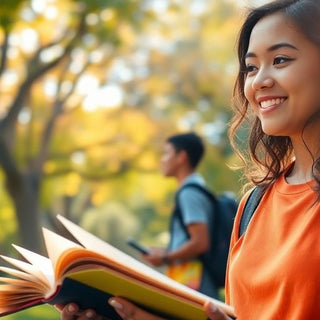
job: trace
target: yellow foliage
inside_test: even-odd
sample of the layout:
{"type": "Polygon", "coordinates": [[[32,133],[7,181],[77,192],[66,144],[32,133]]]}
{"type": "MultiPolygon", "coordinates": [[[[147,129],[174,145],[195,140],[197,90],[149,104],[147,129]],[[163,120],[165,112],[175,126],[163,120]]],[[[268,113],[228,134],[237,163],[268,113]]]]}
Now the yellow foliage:
{"type": "Polygon", "coordinates": [[[111,173],[114,172],[118,172],[120,168],[121,164],[122,163],[118,160],[116,159],[112,159],[108,161],[108,169],[111,173]]]}
{"type": "Polygon", "coordinates": [[[92,196],[91,195],[91,200],[94,205],[98,207],[99,206],[104,203],[109,201],[115,197],[113,195],[115,191],[115,186],[114,182],[110,182],[106,180],[105,179],[104,183],[90,183],[90,188],[92,196]]]}
{"type": "Polygon", "coordinates": [[[163,177],[160,171],[157,173],[141,175],[136,184],[136,190],[140,190],[144,194],[145,198],[152,202],[156,204],[160,204],[165,202],[165,198],[169,190],[173,191],[176,187],[176,181],[163,177]]]}
{"type": "Polygon", "coordinates": [[[156,131],[156,129],[153,122],[148,119],[146,115],[141,112],[138,112],[130,110],[126,110],[122,115],[120,127],[121,132],[126,134],[131,137],[136,143],[141,144],[147,142],[150,138],[156,131]]]}
{"type": "Polygon", "coordinates": [[[95,191],[97,192],[94,192],[91,198],[91,200],[93,204],[93,205],[98,206],[105,202],[106,198],[106,194],[103,192],[95,191]]]}
{"type": "Polygon", "coordinates": [[[156,169],[159,165],[159,160],[155,154],[153,153],[155,152],[147,151],[139,155],[138,161],[137,162],[138,166],[145,170],[149,170],[156,169]]]}
{"type": "Polygon", "coordinates": [[[57,163],[54,161],[47,161],[46,163],[45,161],[44,168],[44,172],[48,174],[52,173],[56,170],[57,166],[57,163]]]}
{"type": "Polygon", "coordinates": [[[63,30],[66,25],[70,23],[70,18],[69,13],[75,10],[73,1],[57,1],[56,4],[51,3],[49,8],[47,8],[48,10],[44,10],[44,15],[39,15],[36,19],[32,20],[32,22],[21,19],[15,25],[14,31],[19,33],[29,27],[37,31],[39,39],[42,44],[47,43],[52,41],[52,38],[58,37],[59,30],[63,30]],[[50,10],[52,14],[50,20],[45,14],[50,10]]]}
{"type": "Polygon", "coordinates": [[[119,28],[119,32],[121,40],[128,46],[134,46],[136,42],[137,37],[135,32],[133,31],[131,26],[127,24],[121,24],[119,28]]]}
{"type": "Polygon", "coordinates": [[[65,180],[63,185],[64,193],[65,194],[68,196],[72,196],[76,195],[79,189],[81,182],[81,178],[78,174],[74,173],[69,173],[71,174],[68,174],[65,180]]]}
{"type": "Polygon", "coordinates": [[[146,81],[145,80],[144,86],[145,90],[151,95],[157,95],[166,94],[172,92],[173,88],[172,85],[168,79],[168,78],[155,75],[150,75],[146,81]]]}
{"type": "Polygon", "coordinates": [[[8,234],[12,234],[16,231],[17,227],[16,221],[13,208],[11,206],[7,206],[3,207],[2,205],[1,209],[0,220],[1,229],[0,236],[0,242],[3,242],[8,234]]]}
{"type": "Polygon", "coordinates": [[[115,28],[118,22],[119,17],[118,14],[115,9],[109,8],[105,9],[104,9],[100,12],[100,16],[101,20],[105,22],[106,29],[107,28],[115,28]]]}
{"type": "Polygon", "coordinates": [[[87,113],[83,112],[74,116],[69,117],[65,117],[64,121],[60,123],[64,128],[68,128],[68,130],[74,141],[76,145],[85,146],[89,145],[93,143],[95,144],[99,142],[111,140],[119,131],[119,124],[112,116],[108,116],[109,113],[104,110],[100,110],[92,113],[87,113]]]}

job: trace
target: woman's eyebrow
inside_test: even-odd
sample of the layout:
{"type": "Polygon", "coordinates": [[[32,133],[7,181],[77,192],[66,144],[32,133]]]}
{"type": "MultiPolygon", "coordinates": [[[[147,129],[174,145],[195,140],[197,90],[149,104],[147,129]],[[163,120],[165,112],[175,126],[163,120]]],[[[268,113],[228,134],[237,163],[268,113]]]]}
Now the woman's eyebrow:
{"type": "Polygon", "coordinates": [[[298,50],[295,46],[289,43],[283,42],[279,43],[276,44],[268,48],[268,51],[273,51],[278,49],[281,48],[285,47],[290,48],[296,50],[298,50]]]}
{"type": "MultiPolygon", "coordinates": [[[[271,52],[285,47],[290,48],[296,50],[298,50],[295,46],[289,43],[283,42],[279,43],[278,43],[271,46],[266,50],[269,52],[271,52]]],[[[244,59],[251,57],[256,57],[256,54],[252,52],[247,52],[245,56],[244,55],[244,59]]]]}

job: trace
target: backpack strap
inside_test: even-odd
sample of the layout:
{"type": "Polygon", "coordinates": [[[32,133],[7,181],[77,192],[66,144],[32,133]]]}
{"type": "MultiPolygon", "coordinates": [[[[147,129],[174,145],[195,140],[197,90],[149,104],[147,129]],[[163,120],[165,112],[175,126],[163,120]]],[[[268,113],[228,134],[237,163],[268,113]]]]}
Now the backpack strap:
{"type": "Polygon", "coordinates": [[[206,186],[203,186],[197,183],[188,183],[184,185],[178,190],[178,191],[175,197],[175,209],[173,214],[171,218],[170,228],[170,232],[172,232],[173,225],[172,224],[173,220],[173,216],[177,217],[181,226],[182,226],[189,238],[189,236],[188,231],[186,226],[183,221],[181,209],[179,203],[179,199],[178,197],[180,193],[183,189],[189,188],[193,188],[198,190],[208,198],[214,201],[215,203],[216,199],[212,192],[207,189],[206,186]]]}
{"type": "Polygon", "coordinates": [[[207,186],[199,184],[199,183],[194,182],[190,182],[183,185],[178,191],[179,194],[183,189],[187,188],[193,188],[199,190],[209,198],[214,199],[215,199],[215,195],[213,194],[211,190],[209,190],[207,186]]]}
{"type": "Polygon", "coordinates": [[[247,229],[249,223],[263,195],[262,188],[258,186],[253,189],[248,198],[244,207],[242,215],[240,220],[239,231],[239,239],[247,229]]]}

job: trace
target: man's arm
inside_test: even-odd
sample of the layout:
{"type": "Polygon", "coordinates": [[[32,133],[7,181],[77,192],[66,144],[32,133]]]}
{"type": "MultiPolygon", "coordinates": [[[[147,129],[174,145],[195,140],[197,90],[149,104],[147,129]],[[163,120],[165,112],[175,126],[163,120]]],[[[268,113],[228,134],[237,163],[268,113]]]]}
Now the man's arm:
{"type": "Polygon", "coordinates": [[[164,264],[169,264],[175,261],[180,260],[186,260],[194,258],[205,252],[209,249],[210,244],[209,237],[209,232],[207,224],[203,223],[193,223],[189,225],[188,224],[187,229],[190,237],[188,241],[178,249],[173,251],[167,252],[166,250],[157,248],[150,248],[149,254],[141,256],[145,261],[156,267],[158,267],[164,264]]]}
{"type": "Polygon", "coordinates": [[[210,244],[209,237],[209,232],[208,227],[206,223],[193,223],[189,225],[188,224],[187,228],[189,236],[189,240],[185,242],[185,244],[173,251],[167,253],[167,258],[168,262],[173,262],[176,260],[186,260],[194,258],[205,252],[209,249],[210,244]]]}
{"type": "Polygon", "coordinates": [[[179,199],[178,197],[180,212],[181,210],[182,219],[186,225],[186,231],[188,232],[189,238],[181,247],[168,252],[164,249],[155,248],[151,248],[150,253],[141,257],[152,266],[158,267],[164,264],[170,264],[177,260],[188,260],[194,258],[207,251],[210,245],[210,237],[208,223],[209,219],[208,217],[212,208],[211,202],[204,193],[194,188],[184,188],[179,194],[179,199]]]}

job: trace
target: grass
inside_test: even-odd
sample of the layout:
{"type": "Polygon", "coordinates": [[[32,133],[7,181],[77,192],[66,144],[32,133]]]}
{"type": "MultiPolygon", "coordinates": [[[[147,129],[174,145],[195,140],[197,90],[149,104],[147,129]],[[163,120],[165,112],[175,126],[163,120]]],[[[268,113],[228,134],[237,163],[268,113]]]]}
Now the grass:
{"type": "Polygon", "coordinates": [[[56,320],[60,319],[59,314],[55,308],[51,306],[47,305],[42,305],[44,306],[39,306],[31,308],[18,312],[14,314],[3,317],[0,319],[7,320],[56,320]]]}

